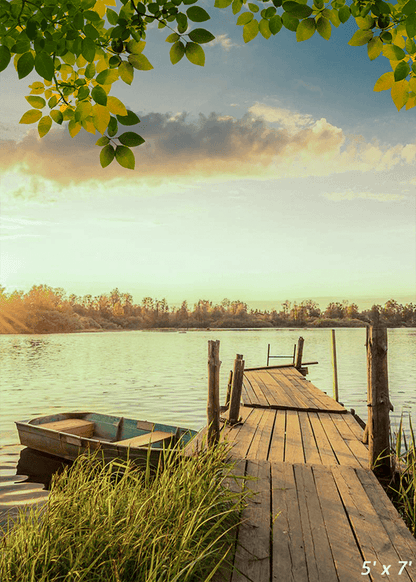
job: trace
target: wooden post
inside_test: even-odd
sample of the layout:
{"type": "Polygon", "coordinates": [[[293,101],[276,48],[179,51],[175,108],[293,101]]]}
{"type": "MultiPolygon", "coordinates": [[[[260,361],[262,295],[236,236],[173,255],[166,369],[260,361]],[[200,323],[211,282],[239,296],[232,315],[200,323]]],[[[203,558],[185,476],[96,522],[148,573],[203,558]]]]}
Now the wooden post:
{"type": "Polygon", "coordinates": [[[225,403],[225,407],[228,408],[230,404],[231,391],[232,385],[233,372],[234,371],[230,370],[229,379],[227,387],[226,399],[225,403]]]}
{"type": "Polygon", "coordinates": [[[267,364],[265,365],[269,366],[270,352],[270,344],[268,344],[267,359],[267,364]]]}
{"type": "Polygon", "coordinates": [[[294,344],[293,359],[293,364],[295,367],[296,355],[296,344],[294,344]]]}
{"type": "Polygon", "coordinates": [[[333,390],[334,398],[338,403],[339,401],[338,384],[337,365],[336,342],[335,330],[333,329],[331,331],[332,349],[332,353],[333,375],[333,390]]]}
{"type": "Polygon", "coordinates": [[[389,398],[387,360],[387,328],[380,326],[378,313],[367,333],[367,366],[368,388],[368,423],[369,467],[379,474],[391,473],[390,452],[390,427],[389,412],[394,409],[389,398]]]}
{"type": "Polygon", "coordinates": [[[219,392],[219,375],[221,363],[219,359],[219,340],[208,340],[208,396],[207,413],[208,435],[208,445],[215,445],[219,440],[219,419],[220,415],[219,392]]]}
{"type": "Polygon", "coordinates": [[[238,422],[242,387],[244,370],[244,364],[243,355],[237,354],[234,364],[233,380],[232,387],[231,398],[229,410],[229,423],[234,424],[238,422]]]}
{"type": "Polygon", "coordinates": [[[300,369],[302,365],[302,359],[303,351],[304,339],[303,337],[299,337],[298,341],[296,359],[295,368],[300,369]]]}

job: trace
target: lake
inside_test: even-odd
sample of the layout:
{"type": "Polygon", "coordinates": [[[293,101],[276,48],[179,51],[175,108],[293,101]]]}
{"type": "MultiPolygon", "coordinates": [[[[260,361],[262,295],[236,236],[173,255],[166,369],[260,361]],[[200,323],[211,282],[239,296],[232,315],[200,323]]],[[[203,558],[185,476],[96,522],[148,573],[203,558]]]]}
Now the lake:
{"type": "MultiPolygon", "coordinates": [[[[214,330],[163,331],[158,330],[42,335],[0,335],[0,394],[1,400],[0,445],[16,445],[19,439],[13,421],[64,411],[79,410],[100,412],[200,429],[205,424],[207,389],[207,342],[211,339],[220,339],[221,377],[221,404],[224,400],[228,378],[236,353],[243,353],[246,367],[266,365],[267,343],[271,343],[271,354],[290,355],[300,335],[305,339],[304,361],[319,361],[318,365],[310,366],[308,378],[319,388],[332,395],[331,331],[327,329],[274,329],[214,330]]],[[[402,411],[411,412],[416,422],[416,329],[388,329],[388,352],[390,397],[395,409],[391,417],[396,424],[402,411]]],[[[364,328],[341,328],[336,331],[340,401],[348,408],[352,407],[366,421],[366,332],[364,328]]],[[[270,364],[283,363],[287,360],[272,360],[270,364]]]]}

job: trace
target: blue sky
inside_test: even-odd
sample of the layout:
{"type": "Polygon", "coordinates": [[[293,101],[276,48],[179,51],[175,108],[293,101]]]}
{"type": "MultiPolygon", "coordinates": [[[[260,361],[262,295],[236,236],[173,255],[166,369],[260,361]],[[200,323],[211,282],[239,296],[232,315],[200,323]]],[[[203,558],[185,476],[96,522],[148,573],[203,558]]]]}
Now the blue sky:
{"type": "Polygon", "coordinates": [[[120,81],[111,92],[123,100],[143,120],[136,129],[147,141],[136,150],[136,171],[126,170],[114,164],[102,170],[94,137],[82,131],[74,140],[59,128],[40,141],[32,127],[17,124],[28,107],[24,98],[35,75],[19,81],[12,65],[1,75],[0,184],[2,231],[0,281],[9,291],[43,283],[78,294],[107,292],[115,287],[132,293],[137,302],[145,296],[166,297],[169,303],[207,298],[217,302],[224,297],[251,302],[318,298],[355,301],[364,306],[394,297],[404,302],[414,299],[416,283],[416,109],[397,111],[388,92],[373,93],[374,82],[391,67],[383,56],[370,63],[365,48],[346,45],[356,26],[352,22],[333,30],[329,43],[316,34],[311,40],[297,44],[295,34],[284,30],[267,41],[260,36],[246,45],[231,10],[218,10],[204,2],[213,19],[203,25],[218,37],[213,46],[205,46],[206,67],[196,67],[184,59],[172,67],[165,30],[149,30],[145,52],[155,69],[136,73],[131,88],[120,81]]]}

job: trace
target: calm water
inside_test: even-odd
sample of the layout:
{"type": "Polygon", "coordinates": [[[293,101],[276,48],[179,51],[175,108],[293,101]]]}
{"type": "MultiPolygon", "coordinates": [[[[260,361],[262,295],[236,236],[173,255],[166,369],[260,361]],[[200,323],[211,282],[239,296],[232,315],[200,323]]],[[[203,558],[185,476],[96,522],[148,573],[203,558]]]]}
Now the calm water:
{"type": "MultiPolygon", "coordinates": [[[[265,329],[259,330],[224,330],[176,332],[140,331],[21,336],[0,336],[0,408],[0,444],[8,446],[19,443],[14,421],[62,411],[81,410],[102,412],[200,429],[205,424],[207,385],[207,340],[220,339],[221,375],[221,400],[223,403],[229,374],[236,352],[244,355],[246,367],[266,364],[267,344],[271,344],[271,354],[291,354],[299,336],[305,338],[304,361],[318,361],[319,365],[309,367],[308,379],[321,389],[332,395],[332,371],[330,344],[331,331],[327,329],[307,330],[265,329]]],[[[416,425],[416,329],[394,329],[388,331],[390,396],[395,408],[392,418],[396,421],[402,411],[411,412],[416,425]]],[[[366,420],[366,364],[365,329],[336,329],[340,401],[348,408],[354,407],[359,415],[366,420]]],[[[283,363],[285,360],[274,360],[270,363],[283,363]]]]}

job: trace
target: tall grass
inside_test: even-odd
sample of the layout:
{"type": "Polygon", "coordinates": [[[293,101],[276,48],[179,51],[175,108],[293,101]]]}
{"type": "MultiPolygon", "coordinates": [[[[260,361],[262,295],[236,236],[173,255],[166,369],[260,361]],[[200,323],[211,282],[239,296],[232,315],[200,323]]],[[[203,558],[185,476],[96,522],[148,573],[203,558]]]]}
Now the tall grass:
{"type": "Polygon", "coordinates": [[[398,510],[412,533],[416,538],[416,451],[415,436],[410,415],[409,420],[410,434],[407,438],[403,426],[403,418],[401,419],[398,430],[393,437],[392,442],[392,456],[394,460],[394,479],[389,488],[392,494],[392,500],[398,510]]]}
{"type": "Polygon", "coordinates": [[[227,448],[221,445],[213,449],[202,451],[192,459],[165,450],[163,463],[155,473],[136,469],[131,462],[114,461],[107,465],[92,457],[79,457],[71,469],[53,478],[49,499],[44,508],[22,512],[13,527],[9,526],[0,545],[0,582],[184,582],[209,581],[219,566],[224,567],[232,551],[232,532],[237,525],[245,494],[241,487],[227,487],[232,466],[226,462],[227,448]]]}

